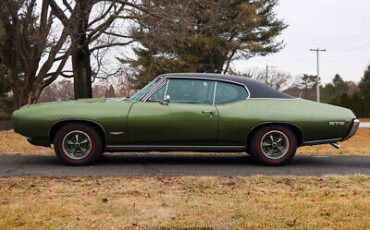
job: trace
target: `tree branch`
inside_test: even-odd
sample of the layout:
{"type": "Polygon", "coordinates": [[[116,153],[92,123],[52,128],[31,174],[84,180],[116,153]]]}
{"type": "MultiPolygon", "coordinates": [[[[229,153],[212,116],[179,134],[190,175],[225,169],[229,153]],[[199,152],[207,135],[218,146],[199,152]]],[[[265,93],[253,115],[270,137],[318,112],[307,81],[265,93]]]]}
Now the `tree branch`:
{"type": "Polygon", "coordinates": [[[68,0],[62,0],[64,5],[65,5],[68,10],[68,11],[72,13],[73,11],[73,10],[70,5],[67,1],[68,0]]]}
{"type": "Polygon", "coordinates": [[[108,14],[112,8],[114,4],[113,2],[108,8],[101,16],[96,18],[88,24],[88,28],[89,28],[95,23],[105,18],[108,14]]]}
{"type": "Polygon", "coordinates": [[[93,30],[90,32],[86,40],[86,42],[90,43],[91,42],[95,40],[99,37],[100,37],[103,32],[112,24],[116,17],[122,11],[125,6],[125,5],[122,4],[118,10],[114,12],[114,14],[109,17],[105,22],[98,26],[93,30]]]}
{"type": "Polygon", "coordinates": [[[125,46],[130,44],[134,42],[135,41],[130,41],[128,42],[124,42],[110,43],[98,46],[96,46],[90,49],[90,52],[94,52],[93,51],[105,48],[116,46],[125,46]]]}
{"type": "Polygon", "coordinates": [[[56,0],[48,0],[49,4],[53,10],[55,15],[56,15],[65,27],[69,26],[68,23],[69,21],[67,17],[64,13],[63,11],[58,5],[55,1],[56,0]]]}
{"type": "Polygon", "coordinates": [[[122,38],[129,38],[133,39],[138,38],[133,36],[122,35],[117,33],[109,32],[103,32],[103,34],[114,36],[122,38]]]}

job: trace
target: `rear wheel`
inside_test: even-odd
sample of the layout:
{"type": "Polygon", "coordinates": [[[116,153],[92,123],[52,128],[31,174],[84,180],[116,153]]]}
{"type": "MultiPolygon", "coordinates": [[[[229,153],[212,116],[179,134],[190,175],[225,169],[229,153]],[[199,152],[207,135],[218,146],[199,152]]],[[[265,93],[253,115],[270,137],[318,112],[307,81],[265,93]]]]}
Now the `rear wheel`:
{"type": "Polygon", "coordinates": [[[73,165],[86,165],[93,164],[101,156],[103,148],[102,139],[98,132],[93,128],[85,124],[77,123],[70,123],[60,128],[56,134],[54,141],[54,147],[56,154],[61,161],[66,164],[73,165]]]}
{"type": "Polygon", "coordinates": [[[266,126],[255,132],[251,140],[250,147],[250,151],[256,161],[263,164],[268,165],[283,165],[287,163],[294,157],[297,147],[297,140],[295,134],[289,128],[282,126],[266,126]]]}

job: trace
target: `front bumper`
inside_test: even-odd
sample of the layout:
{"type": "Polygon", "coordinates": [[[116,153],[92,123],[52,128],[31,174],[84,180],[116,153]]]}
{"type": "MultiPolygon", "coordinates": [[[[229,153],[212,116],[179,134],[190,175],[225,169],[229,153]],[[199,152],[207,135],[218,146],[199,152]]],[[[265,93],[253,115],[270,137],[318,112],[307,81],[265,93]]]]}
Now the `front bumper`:
{"type": "Polygon", "coordinates": [[[360,125],[360,121],[358,119],[354,119],[352,123],[352,126],[349,132],[346,137],[344,137],[342,141],[348,140],[350,138],[355,135],[360,125]]]}

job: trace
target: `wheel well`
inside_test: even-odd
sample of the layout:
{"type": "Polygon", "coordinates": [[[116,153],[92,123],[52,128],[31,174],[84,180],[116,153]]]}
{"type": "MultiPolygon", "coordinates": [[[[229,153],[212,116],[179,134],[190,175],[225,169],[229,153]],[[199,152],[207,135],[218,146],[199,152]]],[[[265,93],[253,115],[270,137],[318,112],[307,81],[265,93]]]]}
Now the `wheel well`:
{"type": "Polygon", "coordinates": [[[103,145],[105,145],[105,132],[104,128],[100,125],[92,121],[86,120],[64,120],[53,124],[53,125],[49,130],[49,141],[52,145],[54,141],[54,138],[57,132],[62,126],[73,123],[85,124],[88,125],[93,128],[99,133],[102,138],[103,145]]]}
{"type": "Polygon", "coordinates": [[[277,125],[287,127],[291,129],[294,133],[298,141],[297,146],[301,146],[303,143],[303,131],[298,127],[294,125],[289,123],[284,123],[274,122],[272,123],[264,123],[256,126],[252,128],[252,129],[248,134],[247,140],[246,141],[247,149],[251,140],[251,139],[255,132],[261,128],[272,125],[277,125]]]}

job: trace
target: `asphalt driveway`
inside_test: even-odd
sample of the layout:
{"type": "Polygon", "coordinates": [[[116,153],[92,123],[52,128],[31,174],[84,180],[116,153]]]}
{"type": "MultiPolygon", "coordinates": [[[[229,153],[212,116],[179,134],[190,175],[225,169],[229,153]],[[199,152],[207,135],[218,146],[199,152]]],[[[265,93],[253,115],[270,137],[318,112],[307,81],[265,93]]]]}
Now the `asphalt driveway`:
{"type": "Polygon", "coordinates": [[[370,156],[296,156],[294,160],[288,165],[280,167],[272,167],[256,165],[250,157],[244,155],[224,156],[185,155],[177,156],[173,154],[150,154],[138,155],[128,153],[124,155],[104,156],[96,165],[75,167],[62,165],[58,162],[55,156],[0,156],[0,176],[37,176],[41,175],[46,176],[177,176],[181,175],[198,176],[240,176],[263,175],[310,175],[314,176],[331,174],[348,175],[362,174],[366,175],[370,175],[370,156]]]}

